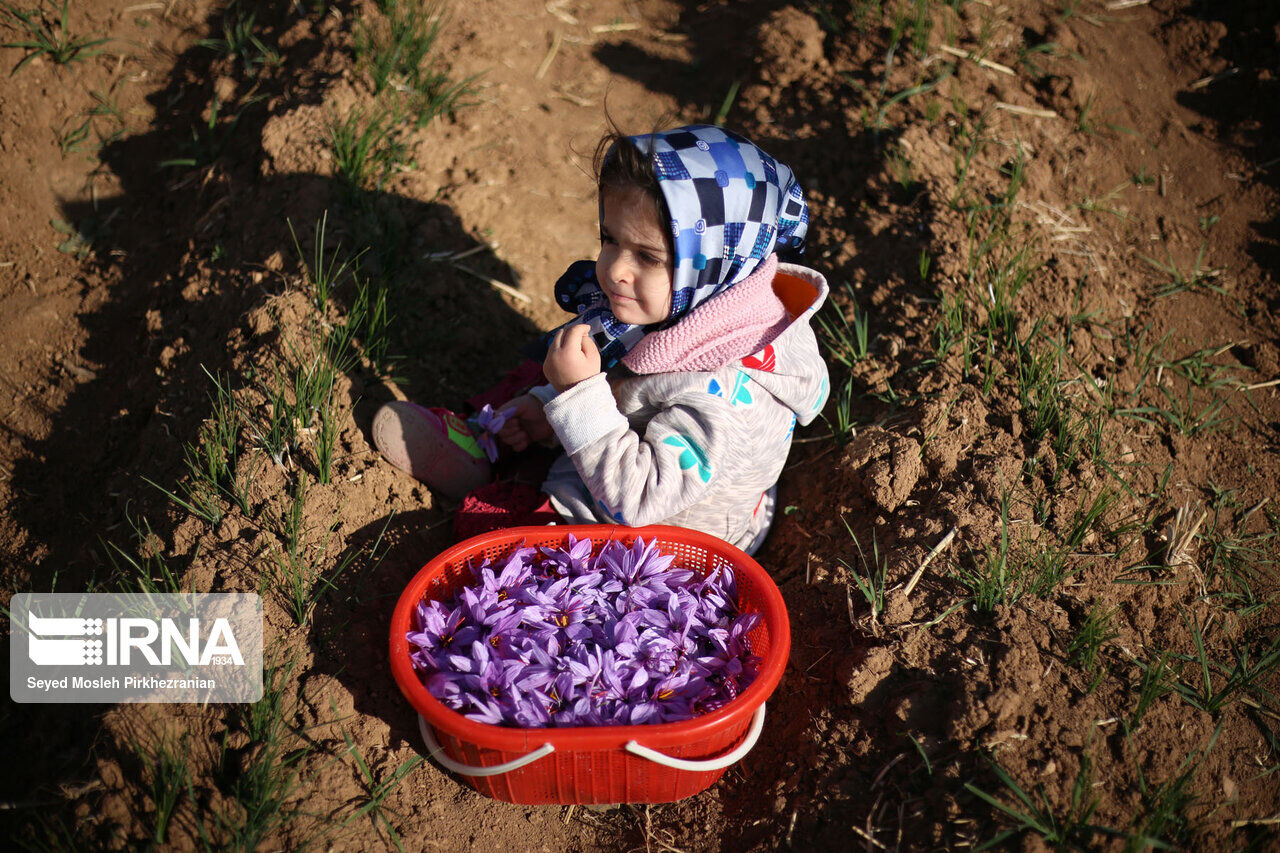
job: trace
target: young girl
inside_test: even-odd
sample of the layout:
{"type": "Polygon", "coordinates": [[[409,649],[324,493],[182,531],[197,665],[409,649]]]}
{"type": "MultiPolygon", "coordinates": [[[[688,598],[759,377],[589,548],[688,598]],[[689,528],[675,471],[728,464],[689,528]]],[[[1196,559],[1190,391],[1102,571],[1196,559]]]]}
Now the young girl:
{"type": "MultiPolygon", "coordinates": [[[[808,268],[779,262],[778,253],[801,251],[808,221],[804,197],[790,169],[741,136],[715,126],[690,126],[644,136],[607,135],[597,152],[601,247],[597,260],[575,262],[556,285],[557,301],[577,318],[546,336],[542,370],[548,382],[510,400],[499,413],[508,418],[498,427],[486,412],[484,426],[515,452],[540,443],[562,448],[540,488],[554,514],[512,514],[501,526],[556,516],[570,523],[670,524],[703,530],[752,553],[760,546],[772,522],[776,482],[786,461],[796,423],[809,424],[821,410],[829,392],[828,374],[809,321],[828,293],[824,278],[808,268]]],[[[393,402],[378,412],[374,424],[375,443],[391,462],[446,494],[461,494],[485,481],[490,472],[473,430],[448,412],[393,402]]]]}

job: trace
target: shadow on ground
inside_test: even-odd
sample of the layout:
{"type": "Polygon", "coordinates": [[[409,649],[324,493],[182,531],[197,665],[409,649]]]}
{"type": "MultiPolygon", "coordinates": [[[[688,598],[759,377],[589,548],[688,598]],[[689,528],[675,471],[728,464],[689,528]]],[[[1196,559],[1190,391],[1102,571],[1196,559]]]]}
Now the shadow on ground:
{"type": "MultiPolygon", "coordinates": [[[[1204,86],[1186,89],[1179,96],[1179,102],[1209,118],[1217,127],[1217,135],[1253,163],[1257,172],[1248,178],[1271,187],[1280,187],[1280,5],[1245,0],[1207,1],[1193,0],[1185,11],[1194,18],[1218,26],[1216,54],[1226,68],[1204,86]]],[[[1280,278],[1280,217],[1252,224],[1258,236],[1249,248],[1254,262],[1273,279],[1280,278]]],[[[1268,301],[1271,311],[1280,311],[1280,294],[1268,301]]]]}
{"type": "MultiPolygon", "coordinates": [[[[13,518],[28,531],[28,551],[8,556],[17,568],[10,582],[32,591],[81,591],[112,582],[105,543],[137,548],[131,524],[145,518],[164,539],[180,515],[144,478],[173,491],[184,470],[184,451],[210,410],[208,373],[234,373],[237,359],[257,345],[244,327],[248,316],[296,279],[301,266],[289,223],[296,229],[303,259],[313,252],[314,224],[328,213],[328,246],[373,249],[360,260],[364,271],[385,283],[393,331],[390,351],[403,357],[397,376],[410,394],[453,406],[517,362],[519,346],[539,332],[484,283],[424,259],[428,253],[466,249],[481,241],[467,231],[449,207],[373,190],[353,189],[339,178],[265,171],[262,132],[269,117],[302,104],[319,103],[329,78],[315,73],[317,54],[333,49],[318,26],[278,47],[290,6],[282,3],[258,9],[260,32],[285,58],[277,67],[259,72],[195,45],[178,58],[166,86],[151,97],[159,122],[148,132],[110,143],[99,152],[103,166],[117,176],[123,191],[117,197],[67,203],[59,214],[93,244],[93,268],[107,295],[96,309],[80,318],[84,337],[79,357],[94,367],[54,414],[49,436],[28,442],[13,472],[13,518]],[[209,130],[206,119],[215,78],[228,75],[253,96],[223,107],[222,118],[209,130]],[[177,154],[195,165],[162,166],[177,154]]],[[[104,707],[15,705],[0,712],[0,731],[14,749],[0,795],[6,802],[26,802],[35,792],[93,775],[92,752],[104,707]]],[[[366,435],[373,410],[391,394],[375,375],[359,375],[365,390],[355,414],[366,435]]],[[[490,251],[467,264],[518,285],[516,273],[490,251]]],[[[221,33],[221,12],[213,12],[203,27],[221,33]]],[[[334,295],[341,308],[352,297],[348,287],[334,295]]]]}

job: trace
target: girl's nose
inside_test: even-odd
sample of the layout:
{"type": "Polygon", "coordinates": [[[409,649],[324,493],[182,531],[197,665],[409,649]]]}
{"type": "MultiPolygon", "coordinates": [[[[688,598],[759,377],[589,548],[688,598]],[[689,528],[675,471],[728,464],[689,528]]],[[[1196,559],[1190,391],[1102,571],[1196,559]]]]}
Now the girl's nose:
{"type": "Polygon", "coordinates": [[[630,283],[634,277],[631,267],[622,256],[621,253],[615,252],[607,259],[606,268],[606,273],[609,279],[616,283],[630,283]]]}

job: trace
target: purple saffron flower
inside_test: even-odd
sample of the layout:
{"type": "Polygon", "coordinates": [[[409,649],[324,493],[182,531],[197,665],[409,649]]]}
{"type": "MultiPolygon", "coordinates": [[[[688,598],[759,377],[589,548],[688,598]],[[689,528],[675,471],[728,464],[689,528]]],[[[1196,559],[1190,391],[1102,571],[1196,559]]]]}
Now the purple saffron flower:
{"type": "Polygon", "coordinates": [[[689,713],[694,697],[701,694],[703,684],[701,678],[691,677],[688,669],[674,671],[663,678],[644,682],[628,694],[629,722],[634,724],[665,721],[675,719],[686,719],[693,715],[689,713]]]}
{"type": "Polygon", "coordinates": [[[550,584],[545,591],[533,589],[525,589],[523,600],[537,608],[525,621],[534,628],[549,629],[567,629],[571,626],[585,622],[590,618],[592,610],[590,600],[572,587],[570,578],[563,578],[550,584]]]}
{"type": "Polygon", "coordinates": [[[725,585],[734,585],[732,570],[722,566],[691,587],[691,592],[698,600],[698,613],[701,619],[708,623],[714,623],[737,612],[736,596],[731,596],[725,585]]]}
{"type": "Polygon", "coordinates": [[[505,408],[495,412],[490,404],[485,404],[478,414],[469,420],[469,425],[473,427],[477,444],[484,450],[490,462],[495,462],[498,457],[498,451],[495,439],[496,435],[515,412],[515,407],[505,408]]]}
{"type": "Polygon", "coordinates": [[[762,619],[760,613],[746,613],[734,619],[729,629],[728,636],[728,648],[736,654],[740,655],[748,650],[747,636],[758,626],[762,619]]]}
{"type": "Polygon", "coordinates": [[[579,691],[573,680],[572,674],[564,673],[556,677],[546,695],[550,703],[549,710],[553,721],[557,724],[566,724],[573,725],[578,724],[574,708],[579,698],[579,691]]]}
{"type": "Polygon", "coordinates": [[[593,645],[591,641],[593,634],[592,628],[583,622],[570,625],[562,630],[559,635],[562,646],[562,653],[570,655],[576,654],[593,645]]]}
{"type": "Polygon", "coordinates": [[[646,544],[642,538],[637,538],[629,549],[615,540],[603,547],[597,560],[597,568],[602,571],[607,580],[619,585],[618,610],[623,611],[650,606],[655,597],[665,597],[671,590],[680,586],[694,575],[690,571],[671,568],[675,556],[661,554],[654,539],[646,544]]]}
{"type": "Polygon", "coordinates": [[[603,666],[602,659],[604,651],[598,648],[585,648],[579,650],[577,654],[569,657],[567,661],[575,684],[593,690],[600,680],[603,666]]]}
{"type": "Polygon", "coordinates": [[[528,728],[541,728],[550,724],[552,718],[550,708],[553,703],[544,695],[538,692],[533,692],[525,694],[515,702],[511,712],[511,716],[517,726],[528,728]]]}
{"type": "Polygon", "coordinates": [[[605,649],[600,655],[599,678],[597,682],[597,698],[602,698],[609,701],[618,701],[626,698],[626,688],[623,683],[623,673],[613,649],[605,649]]]}
{"type": "Polygon", "coordinates": [[[513,607],[495,619],[488,625],[485,640],[492,648],[493,654],[503,658],[519,658],[525,649],[525,637],[518,629],[523,620],[522,614],[513,607]]]}
{"type": "Polygon", "coordinates": [[[495,701],[481,696],[468,694],[464,706],[455,709],[463,712],[467,717],[476,721],[496,725],[500,725],[507,721],[506,715],[500,705],[495,701]]]}
{"type": "Polygon", "coordinates": [[[527,584],[520,588],[517,598],[519,602],[526,606],[546,610],[554,607],[558,597],[565,591],[569,589],[570,579],[566,578],[545,578],[536,584],[527,584]]]}
{"type": "Polygon", "coordinates": [[[515,602],[510,599],[500,600],[497,593],[481,587],[464,587],[460,594],[463,608],[471,621],[490,630],[515,609],[515,602]]]}
{"type": "Polygon", "coordinates": [[[479,628],[473,624],[468,624],[466,614],[462,608],[448,608],[438,602],[424,602],[418,606],[416,622],[420,630],[408,633],[407,638],[426,658],[434,660],[457,648],[467,648],[480,634],[479,628]]]}
{"type": "Polygon", "coordinates": [[[601,706],[596,703],[587,695],[581,695],[572,705],[571,718],[576,721],[575,725],[588,726],[596,726],[609,724],[612,720],[603,713],[601,706]]]}
{"type": "Polygon", "coordinates": [[[579,540],[570,533],[568,548],[541,548],[543,572],[548,576],[560,578],[583,576],[593,572],[589,564],[592,551],[592,542],[588,539],[579,540]]]}
{"type": "Polygon", "coordinates": [[[632,700],[628,705],[628,715],[627,724],[637,725],[661,722],[661,709],[659,704],[647,698],[638,698],[632,700]]]}
{"type": "Polygon", "coordinates": [[[695,652],[697,644],[691,637],[691,633],[704,628],[702,621],[697,617],[697,599],[683,591],[669,593],[665,602],[665,609],[647,609],[644,613],[645,621],[664,636],[670,640],[679,656],[695,652]]]}
{"type": "Polygon", "coordinates": [[[499,604],[508,600],[531,576],[531,567],[527,559],[509,559],[499,572],[495,573],[487,561],[474,571],[485,592],[492,593],[499,604]]]}
{"type": "Polygon", "coordinates": [[[410,653],[410,659],[414,668],[421,671],[432,671],[439,668],[439,664],[435,656],[432,653],[420,648],[410,653]]]}
{"type": "Polygon", "coordinates": [[[471,695],[487,702],[484,698],[486,694],[504,710],[514,707],[524,696],[518,684],[521,675],[525,668],[522,662],[502,659],[490,654],[485,643],[477,642],[472,645],[473,672],[461,678],[464,689],[471,695]]]}
{"type": "Polygon", "coordinates": [[[634,661],[652,675],[664,675],[674,670],[680,658],[680,648],[674,639],[658,631],[647,631],[642,636],[635,652],[634,661]]]}
{"type": "Polygon", "coordinates": [[[669,569],[674,560],[674,555],[662,555],[657,549],[656,540],[645,543],[643,539],[638,537],[629,549],[616,540],[604,545],[597,561],[597,567],[627,586],[643,585],[659,579],[661,575],[669,569]]]}
{"type": "Polygon", "coordinates": [[[613,649],[620,659],[627,661],[635,657],[639,649],[640,636],[637,626],[642,616],[642,611],[634,611],[619,617],[606,611],[601,621],[593,625],[593,640],[600,646],[613,649]]]}
{"type": "Polygon", "coordinates": [[[455,710],[459,710],[467,704],[466,694],[460,677],[454,672],[443,669],[429,676],[426,682],[426,686],[431,694],[443,703],[455,710]]]}

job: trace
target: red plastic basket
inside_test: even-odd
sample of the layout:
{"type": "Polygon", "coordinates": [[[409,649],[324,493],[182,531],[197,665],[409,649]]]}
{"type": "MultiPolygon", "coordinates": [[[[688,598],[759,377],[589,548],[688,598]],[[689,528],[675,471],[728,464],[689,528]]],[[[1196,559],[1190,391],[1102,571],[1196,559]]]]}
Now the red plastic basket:
{"type": "Polygon", "coordinates": [[[787,664],[790,644],[789,621],[780,591],[762,567],[740,549],[707,534],[669,526],[633,528],[605,525],[514,527],[474,537],[447,549],[421,569],[404,590],[395,608],[390,629],[391,671],[402,692],[419,714],[420,731],[434,758],[481,793],[506,802],[526,804],[657,803],[675,801],[705,790],[753,746],[763,725],[764,702],[775,689],[787,664]],[[757,678],[738,697],[719,710],[686,721],[646,725],[563,728],[514,728],[472,721],[432,698],[412,666],[407,636],[415,607],[425,599],[445,599],[473,581],[470,564],[486,557],[497,562],[519,546],[566,547],[569,534],[592,541],[596,550],[613,538],[629,545],[637,538],[656,539],[661,552],[676,555],[676,565],[706,574],[719,566],[730,565],[736,574],[740,611],[761,613],[761,624],[747,636],[751,651],[762,658],[757,678]]]}

